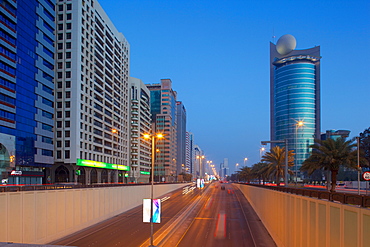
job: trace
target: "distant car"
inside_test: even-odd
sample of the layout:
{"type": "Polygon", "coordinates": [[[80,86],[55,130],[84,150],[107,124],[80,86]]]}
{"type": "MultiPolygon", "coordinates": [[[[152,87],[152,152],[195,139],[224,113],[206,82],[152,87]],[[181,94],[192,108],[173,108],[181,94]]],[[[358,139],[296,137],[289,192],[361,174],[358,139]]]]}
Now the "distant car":
{"type": "Polygon", "coordinates": [[[221,188],[221,190],[225,190],[225,186],[222,185],[221,188]]]}

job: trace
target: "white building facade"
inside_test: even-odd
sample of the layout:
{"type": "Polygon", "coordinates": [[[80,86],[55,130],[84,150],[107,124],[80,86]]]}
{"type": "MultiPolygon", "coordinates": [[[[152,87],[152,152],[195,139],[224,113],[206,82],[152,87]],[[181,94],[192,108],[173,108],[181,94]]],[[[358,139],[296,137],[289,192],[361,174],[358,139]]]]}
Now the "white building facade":
{"type": "Polygon", "coordinates": [[[131,139],[130,137],[131,145],[131,160],[130,164],[131,168],[130,177],[130,182],[141,183],[148,183],[151,170],[151,141],[143,138],[144,133],[145,134],[151,133],[151,124],[150,101],[150,91],[140,79],[129,77],[130,87],[131,113],[130,117],[131,119],[131,139]]]}
{"type": "Polygon", "coordinates": [[[123,34],[118,31],[97,1],[66,0],[57,2],[56,9],[56,41],[55,116],[55,161],[53,182],[70,182],[74,181],[84,183],[126,182],[130,172],[129,161],[129,91],[128,93],[130,47],[123,34]]]}

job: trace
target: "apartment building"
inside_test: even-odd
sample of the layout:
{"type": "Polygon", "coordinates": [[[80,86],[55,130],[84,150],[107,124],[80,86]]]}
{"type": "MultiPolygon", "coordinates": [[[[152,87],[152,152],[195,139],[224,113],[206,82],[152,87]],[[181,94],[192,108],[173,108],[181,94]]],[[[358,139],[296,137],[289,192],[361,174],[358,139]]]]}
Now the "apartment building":
{"type": "Polygon", "coordinates": [[[76,182],[89,184],[93,183],[126,182],[130,172],[129,159],[129,132],[129,66],[130,46],[123,34],[119,32],[96,0],[57,0],[56,5],[56,34],[55,51],[56,55],[55,102],[55,164],[53,168],[53,182],[76,182]]]}
{"type": "Polygon", "coordinates": [[[150,101],[150,91],[140,79],[129,77],[130,86],[131,114],[130,116],[131,120],[131,160],[130,167],[131,165],[130,182],[141,183],[148,183],[149,181],[151,169],[151,141],[143,138],[143,135],[151,133],[151,124],[150,101]]]}

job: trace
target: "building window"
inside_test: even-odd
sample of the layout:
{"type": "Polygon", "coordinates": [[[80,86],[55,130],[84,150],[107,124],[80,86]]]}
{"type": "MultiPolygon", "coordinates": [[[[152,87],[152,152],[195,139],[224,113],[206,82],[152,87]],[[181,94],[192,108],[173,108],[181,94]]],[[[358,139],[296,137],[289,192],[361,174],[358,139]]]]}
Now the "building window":
{"type": "MultiPolygon", "coordinates": [[[[57,92],[57,98],[60,99],[62,98],[62,92],[57,92]]],[[[58,103],[60,103],[59,101],[58,103]]]]}
{"type": "Polygon", "coordinates": [[[58,69],[63,69],[63,63],[62,62],[58,62],[58,66],[57,64],[58,69]]]}
{"type": "Polygon", "coordinates": [[[70,108],[70,104],[71,102],[70,101],[66,101],[65,103],[65,107],[68,108],[70,108]]]}
{"type": "Polygon", "coordinates": [[[70,117],[70,111],[65,111],[65,117],[68,118],[70,117]]]}
{"type": "Polygon", "coordinates": [[[57,36],[58,41],[59,40],[63,40],[63,33],[59,33],[57,36]]]}
{"type": "Polygon", "coordinates": [[[70,127],[70,121],[65,121],[65,127],[68,128],[70,127]]]}
{"type": "Polygon", "coordinates": [[[70,98],[71,97],[71,93],[72,92],[68,91],[66,93],[65,91],[66,98],[70,98]]]}
{"type": "Polygon", "coordinates": [[[71,81],[66,81],[65,84],[66,88],[70,88],[71,86],[71,81]]]}
{"type": "Polygon", "coordinates": [[[61,147],[62,145],[61,146],[61,141],[57,141],[57,147],[61,147]]]}
{"type": "Polygon", "coordinates": [[[65,137],[70,137],[70,131],[65,131],[65,137]]]}
{"type": "Polygon", "coordinates": [[[71,78],[71,71],[66,71],[66,78],[71,78]]]}
{"type": "Polygon", "coordinates": [[[58,43],[57,46],[58,50],[64,49],[63,48],[63,43],[58,43]]]}
{"type": "Polygon", "coordinates": [[[67,140],[65,142],[65,147],[70,147],[70,142],[71,141],[67,140]]]}
{"type": "Polygon", "coordinates": [[[68,159],[70,158],[70,151],[69,150],[65,150],[65,158],[68,159]]]}
{"type": "Polygon", "coordinates": [[[53,151],[52,150],[48,150],[42,149],[42,155],[47,156],[48,156],[52,157],[53,155],[53,151]]]}
{"type": "Polygon", "coordinates": [[[66,39],[71,39],[71,33],[66,33],[66,39]]]}
{"type": "Polygon", "coordinates": [[[66,62],[66,68],[71,68],[71,62],[66,62]]]}
{"type": "Polygon", "coordinates": [[[63,20],[63,14],[59,14],[58,16],[58,20],[61,21],[63,20]]]}
{"type": "Polygon", "coordinates": [[[62,88],[62,82],[57,82],[57,88],[62,88]]]}
{"type": "Polygon", "coordinates": [[[72,19],[72,15],[73,14],[69,13],[67,15],[67,20],[71,20],[72,19]]]}
{"type": "Polygon", "coordinates": [[[58,53],[57,59],[58,57],[58,59],[62,59],[63,57],[63,53],[58,53]]]}
{"type": "Polygon", "coordinates": [[[57,136],[58,138],[62,137],[62,132],[61,131],[57,131],[57,136]]]}
{"type": "Polygon", "coordinates": [[[69,30],[71,30],[71,26],[72,24],[71,23],[67,23],[66,25],[66,29],[69,30]]]}
{"type": "Polygon", "coordinates": [[[58,4],[58,9],[59,11],[63,11],[63,4],[59,5],[58,4]]]}
{"type": "Polygon", "coordinates": [[[66,49],[71,49],[71,42],[66,42],[66,49]]]}
{"type": "Polygon", "coordinates": [[[58,24],[58,30],[62,31],[63,29],[63,24],[58,24]]]}
{"type": "Polygon", "coordinates": [[[62,121],[57,121],[57,128],[62,128],[62,121]]]}
{"type": "Polygon", "coordinates": [[[71,52],[66,52],[66,59],[70,59],[71,57],[71,52]]]}
{"type": "Polygon", "coordinates": [[[67,10],[72,10],[72,4],[67,4],[67,10]]]}
{"type": "Polygon", "coordinates": [[[57,111],[57,118],[62,118],[62,111],[57,111]]]}

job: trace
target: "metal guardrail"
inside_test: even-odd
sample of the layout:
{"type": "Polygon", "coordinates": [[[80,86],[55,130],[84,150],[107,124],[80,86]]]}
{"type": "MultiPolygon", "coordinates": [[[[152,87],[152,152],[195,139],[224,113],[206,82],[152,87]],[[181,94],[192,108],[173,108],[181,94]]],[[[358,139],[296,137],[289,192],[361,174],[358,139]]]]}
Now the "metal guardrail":
{"type": "MultiPolygon", "coordinates": [[[[321,190],[308,189],[298,188],[282,187],[262,185],[252,184],[246,184],[250,186],[261,187],[267,189],[289,193],[304,196],[331,201],[340,203],[345,204],[355,205],[363,207],[370,207],[370,196],[353,194],[347,193],[336,192],[332,192],[321,190]]],[[[244,182],[239,184],[245,184],[244,182]]]]}
{"type": "MultiPolygon", "coordinates": [[[[91,185],[68,183],[62,183],[60,184],[38,185],[14,185],[0,186],[0,193],[3,192],[16,192],[27,191],[48,190],[73,189],[88,188],[92,188],[113,187],[131,186],[152,185],[149,183],[131,183],[127,184],[119,183],[106,184],[108,183],[102,184],[89,184],[91,185]]],[[[167,184],[176,184],[174,183],[154,183],[154,185],[167,184]]]]}

